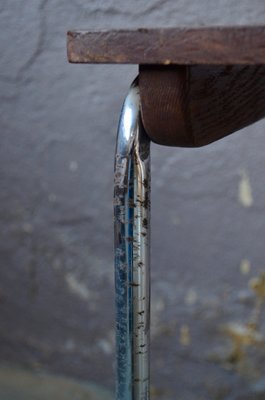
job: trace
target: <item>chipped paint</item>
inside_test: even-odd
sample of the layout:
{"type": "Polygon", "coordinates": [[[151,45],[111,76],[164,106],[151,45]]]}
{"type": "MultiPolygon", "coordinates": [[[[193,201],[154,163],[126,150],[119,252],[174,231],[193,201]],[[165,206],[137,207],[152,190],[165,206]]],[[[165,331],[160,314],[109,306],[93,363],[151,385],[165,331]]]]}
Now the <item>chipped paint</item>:
{"type": "Polygon", "coordinates": [[[180,328],[180,335],[179,340],[181,344],[181,345],[186,346],[190,345],[191,339],[190,334],[190,330],[188,326],[189,325],[182,325],[180,328]]]}
{"type": "Polygon", "coordinates": [[[263,346],[265,342],[264,337],[261,333],[257,331],[257,329],[249,324],[244,324],[233,322],[224,326],[224,333],[230,337],[232,341],[232,349],[228,359],[232,363],[239,363],[245,358],[246,354],[246,348],[263,344],[263,346]]]}
{"type": "Polygon", "coordinates": [[[87,301],[92,298],[92,294],[91,292],[85,284],[77,279],[72,273],[67,273],[65,276],[66,284],[67,282],[68,287],[72,294],[76,295],[76,296],[85,301],[87,301]]]}
{"type": "Polygon", "coordinates": [[[240,204],[244,207],[251,207],[253,204],[253,199],[251,186],[249,178],[247,172],[244,170],[242,170],[241,173],[241,178],[239,183],[238,192],[238,199],[240,204]]]}
{"type": "Polygon", "coordinates": [[[265,273],[262,273],[260,276],[250,279],[249,283],[249,287],[255,292],[256,296],[264,300],[265,300],[265,273]]]}
{"type": "Polygon", "coordinates": [[[233,321],[226,324],[222,327],[222,332],[232,340],[232,347],[227,359],[230,364],[234,364],[238,367],[246,364],[248,357],[247,349],[251,347],[251,352],[255,346],[259,351],[261,347],[265,347],[265,337],[261,329],[262,315],[262,311],[265,299],[265,273],[261,273],[261,275],[250,279],[249,284],[250,290],[251,288],[256,297],[250,316],[246,322],[233,321]]]}
{"type": "Polygon", "coordinates": [[[224,330],[232,339],[235,343],[236,347],[241,346],[247,346],[263,342],[264,340],[263,336],[250,326],[234,322],[234,323],[227,324],[224,328],[224,330]]]}
{"type": "Polygon", "coordinates": [[[262,273],[259,277],[255,277],[250,280],[249,282],[249,286],[254,292],[259,299],[263,301],[265,300],[265,273],[262,273]]]}
{"type": "Polygon", "coordinates": [[[242,261],[241,259],[240,266],[240,272],[244,275],[246,275],[250,273],[251,265],[249,260],[247,259],[243,259],[242,261]]]}

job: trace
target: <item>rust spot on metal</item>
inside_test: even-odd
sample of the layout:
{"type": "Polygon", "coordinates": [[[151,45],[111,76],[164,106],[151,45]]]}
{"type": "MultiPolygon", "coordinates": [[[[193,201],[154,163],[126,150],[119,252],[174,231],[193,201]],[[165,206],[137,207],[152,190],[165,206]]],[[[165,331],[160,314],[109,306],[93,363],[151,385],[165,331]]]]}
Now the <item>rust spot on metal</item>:
{"type": "Polygon", "coordinates": [[[143,181],[143,185],[145,189],[148,189],[149,188],[148,181],[149,180],[145,179],[143,181]]]}
{"type": "Polygon", "coordinates": [[[144,217],[142,223],[144,228],[147,228],[148,226],[148,220],[145,218],[144,217]]]}
{"type": "Polygon", "coordinates": [[[139,284],[134,282],[130,282],[129,285],[133,287],[139,287],[140,285],[139,284]]]}

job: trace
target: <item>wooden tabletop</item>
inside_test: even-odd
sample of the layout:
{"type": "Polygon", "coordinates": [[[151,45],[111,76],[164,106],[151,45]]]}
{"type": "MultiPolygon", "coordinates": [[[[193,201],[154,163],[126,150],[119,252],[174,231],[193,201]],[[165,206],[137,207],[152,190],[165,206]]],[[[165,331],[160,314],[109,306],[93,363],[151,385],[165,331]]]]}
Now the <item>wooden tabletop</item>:
{"type": "Polygon", "coordinates": [[[97,63],[130,64],[155,64],[168,65],[172,64],[185,65],[208,64],[219,65],[224,64],[228,65],[243,64],[265,64],[265,26],[242,26],[238,27],[209,27],[187,28],[181,27],[177,28],[95,31],[69,31],[67,35],[67,41],[68,61],[74,63],[97,63]]]}

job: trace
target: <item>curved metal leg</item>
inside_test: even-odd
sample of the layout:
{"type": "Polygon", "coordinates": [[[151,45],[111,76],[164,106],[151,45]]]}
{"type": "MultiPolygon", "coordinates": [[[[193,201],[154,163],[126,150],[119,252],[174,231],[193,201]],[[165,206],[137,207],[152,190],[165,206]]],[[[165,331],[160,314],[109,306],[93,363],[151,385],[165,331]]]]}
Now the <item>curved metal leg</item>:
{"type": "Polygon", "coordinates": [[[150,218],[150,158],[149,154],[150,142],[141,123],[139,92],[136,80],[131,87],[122,109],[118,131],[115,162],[114,195],[115,258],[116,311],[117,373],[116,400],[149,400],[149,343],[150,321],[150,295],[149,260],[150,236],[149,232],[150,218]]]}

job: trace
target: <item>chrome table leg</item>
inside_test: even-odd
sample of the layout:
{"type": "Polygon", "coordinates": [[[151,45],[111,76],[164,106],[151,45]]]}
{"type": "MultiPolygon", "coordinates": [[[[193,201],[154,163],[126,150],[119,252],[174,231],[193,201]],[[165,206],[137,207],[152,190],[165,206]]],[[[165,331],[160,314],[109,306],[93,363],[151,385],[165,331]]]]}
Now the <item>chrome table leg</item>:
{"type": "Polygon", "coordinates": [[[115,162],[114,193],[115,258],[116,313],[117,371],[116,400],[149,400],[149,344],[150,322],[150,282],[149,278],[150,224],[150,142],[142,125],[140,113],[140,102],[138,85],[136,80],[131,87],[128,95],[125,100],[121,114],[118,131],[115,162]]]}

